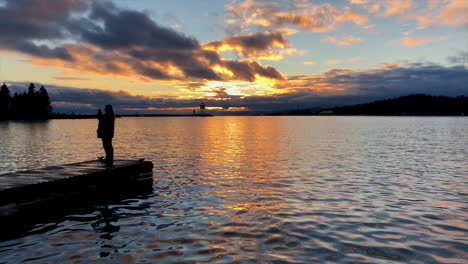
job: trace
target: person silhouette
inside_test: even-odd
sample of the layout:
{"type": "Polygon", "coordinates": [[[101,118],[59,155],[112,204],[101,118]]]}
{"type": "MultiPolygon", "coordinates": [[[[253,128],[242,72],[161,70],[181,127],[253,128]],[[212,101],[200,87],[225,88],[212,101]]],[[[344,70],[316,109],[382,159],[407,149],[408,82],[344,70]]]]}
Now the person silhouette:
{"type": "Polygon", "coordinates": [[[104,150],[106,155],[104,159],[104,163],[109,166],[113,166],[114,149],[113,148],[112,141],[114,134],[115,115],[113,109],[112,105],[105,105],[105,111],[104,115],[100,114],[100,109],[98,112],[98,120],[99,120],[97,132],[99,139],[101,137],[104,150]]]}

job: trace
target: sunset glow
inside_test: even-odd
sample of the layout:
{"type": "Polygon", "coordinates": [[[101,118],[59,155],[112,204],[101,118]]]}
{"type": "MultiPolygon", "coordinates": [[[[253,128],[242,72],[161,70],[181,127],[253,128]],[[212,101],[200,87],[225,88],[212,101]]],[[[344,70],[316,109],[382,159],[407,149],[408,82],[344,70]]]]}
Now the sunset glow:
{"type": "Polygon", "coordinates": [[[262,110],[269,101],[272,108],[288,108],[289,102],[295,101],[306,107],[325,106],[335,96],[342,96],[341,104],[364,101],[366,97],[378,99],[415,93],[456,96],[467,94],[467,81],[468,2],[461,0],[434,1],[430,0],[383,0],[297,1],[210,0],[202,5],[180,0],[169,2],[114,0],[99,1],[81,0],[33,0],[0,0],[1,21],[4,29],[0,38],[0,77],[16,92],[21,92],[30,81],[47,86],[57,111],[69,111],[72,104],[75,111],[90,111],[97,106],[88,95],[105,92],[118,110],[140,109],[138,105],[127,106],[143,99],[148,105],[145,109],[192,109],[202,100],[213,101],[215,109],[228,109],[215,102],[228,101],[230,106],[244,109],[248,101],[251,109],[262,110]],[[403,79],[396,84],[387,77],[397,73],[403,79]],[[453,81],[448,84],[442,76],[450,75],[453,81]],[[65,96],[66,91],[72,91],[80,96],[65,96]],[[380,65],[398,65],[393,68],[386,68],[380,65]]]}

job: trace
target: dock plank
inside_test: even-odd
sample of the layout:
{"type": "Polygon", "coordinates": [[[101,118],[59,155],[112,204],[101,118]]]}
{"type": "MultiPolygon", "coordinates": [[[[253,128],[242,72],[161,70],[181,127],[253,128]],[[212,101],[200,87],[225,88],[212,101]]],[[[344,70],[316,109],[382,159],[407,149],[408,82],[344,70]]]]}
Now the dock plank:
{"type": "Polygon", "coordinates": [[[0,175],[0,216],[24,215],[33,212],[39,212],[39,209],[54,206],[60,206],[67,207],[71,203],[79,202],[81,200],[106,194],[112,192],[124,192],[132,186],[140,186],[143,184],[151,187],[152,177],[147,174],[152,172],[153,165],[152,161],[134,160],[114,160],[114,166],[109,167],[97,160],[81,162],[10,173],[0,175]]]}
{"type": "Polygon", "coordinates": [[[62,165],[56,166],[51,166],[39,169],[15,172],[13,173],[0,174],[0,192],[8,189],[54,181],[98,173],[113,170],[118,170],[121,168],[134,165],[138,163],[138,160],[114,160],[114,166],[109,167],[97,160],[93,160],[91,161],[87,161],[62,165]]]}

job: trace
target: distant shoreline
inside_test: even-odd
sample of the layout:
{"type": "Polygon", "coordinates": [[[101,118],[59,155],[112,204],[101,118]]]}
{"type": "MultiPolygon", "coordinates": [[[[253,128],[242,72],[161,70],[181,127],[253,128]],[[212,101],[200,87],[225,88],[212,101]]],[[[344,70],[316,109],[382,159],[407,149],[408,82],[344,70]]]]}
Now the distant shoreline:
{"type": "MultiPolygon", "coordinates": [[[[117,118],[126,117],[210,117],[214,116],[210,114],[194,114],[196,115],[190,114],[137,114],[139,115],[133,114],[123,114],[121,115],[116,115],[117,118]]],[[[52,114],[49,119],[97,119],[97,115],[83,114],[52,114]]]]}
{"type": "MultiPolygon", "coordinates": [[[[362,117],[366,116],[369,117],[468,117],[467,115],[409,115],[398,114],[392,115],[376,115],[368,114],[370,115],[358,114],[312,114],[254,114],[232,115],[187,115],[165,114],[155,114],[153,115],[117,115],[116,118],[133,117],[198,117],[231,116],[309,116],[332,117],[362,117]]],[[[0,120],[0,121],[45,121],[49,120],[72,119],[97,119],[97,115],[93,115],[79,114],[71,115],[65,114],[63,115],[58,115],[52,116],[48,119],[14,119],[0,120]]]]}
{"type": "MultiPolygon", "coordinates": [[[[391,99],[381,100],[368,103],[328,108],[308,108],[265,113],[255,112],[220,113],[218,116],[216,113],[210,114],[122,114],[116,116],[118,117],[201,117],[224,116],[390,116],[394,117],[399,116],[437,117],[452,116],[468,116],[468,97],[462,96],[455,97],[439,96],[432,96],[421,94],[414,94],[391,99]]],[[[64,119],[97,119],[97,114],[74,114],[51,113],[48,118],[40,119],[30,119],[33,120],[64,119]]],[[[7,120],[30,120],[18,118],[16,119],[4,119],[7,120]]]]}

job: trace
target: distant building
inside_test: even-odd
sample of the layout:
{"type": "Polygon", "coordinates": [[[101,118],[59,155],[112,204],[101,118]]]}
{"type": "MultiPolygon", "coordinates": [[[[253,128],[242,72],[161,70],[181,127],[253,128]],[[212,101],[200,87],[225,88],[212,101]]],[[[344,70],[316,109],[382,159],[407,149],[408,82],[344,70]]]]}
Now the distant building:
{"type": "Polygon", "coordinates": [[[205,109],[206,107],[204,103],[202,102],[200,105],[200,110],[201,114],[205,114],[205,109]]]}

